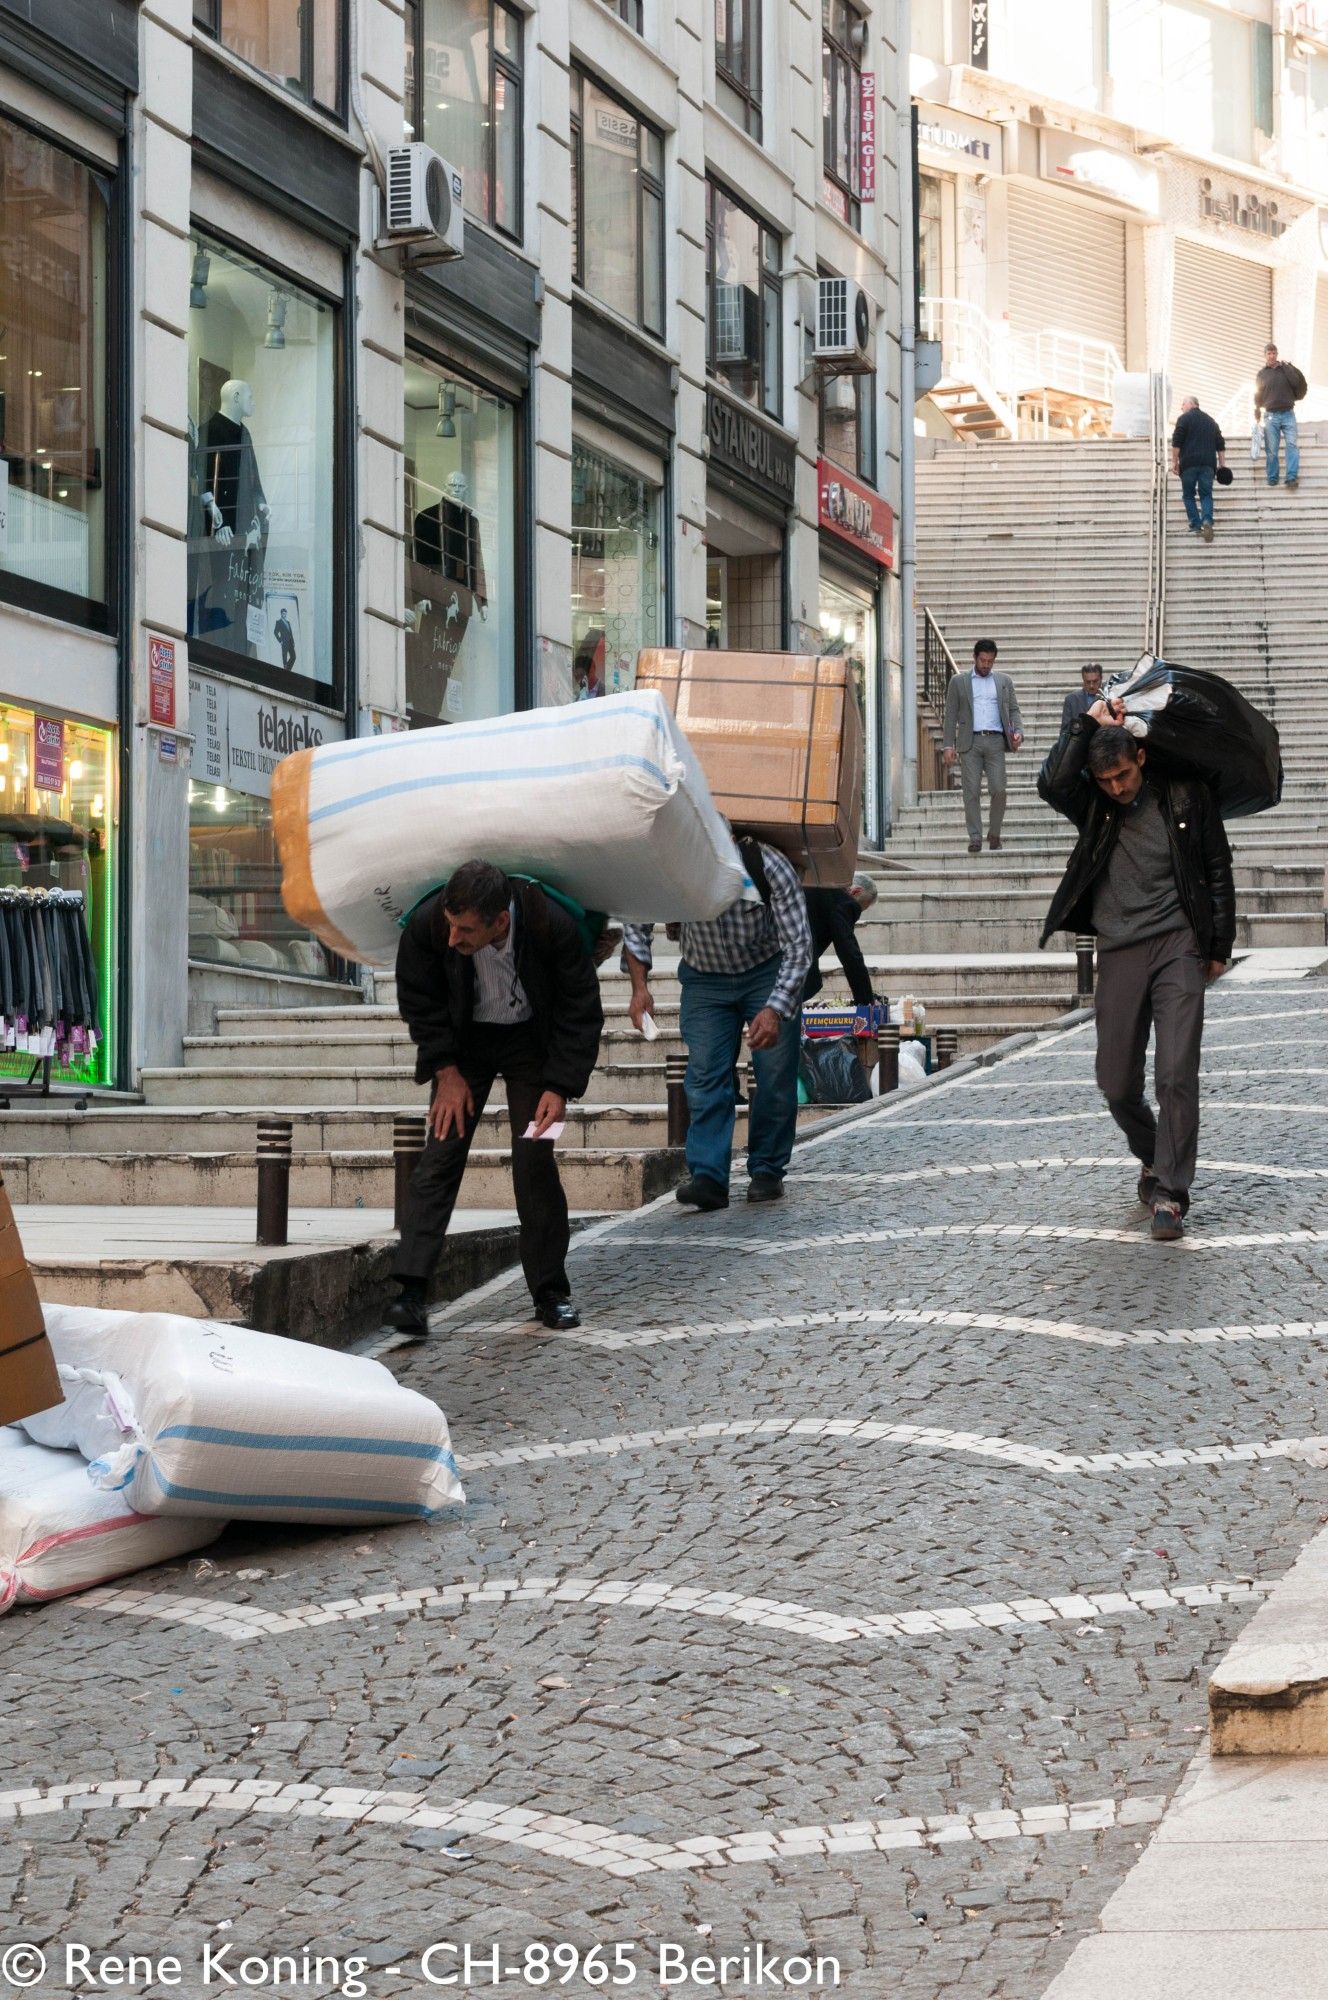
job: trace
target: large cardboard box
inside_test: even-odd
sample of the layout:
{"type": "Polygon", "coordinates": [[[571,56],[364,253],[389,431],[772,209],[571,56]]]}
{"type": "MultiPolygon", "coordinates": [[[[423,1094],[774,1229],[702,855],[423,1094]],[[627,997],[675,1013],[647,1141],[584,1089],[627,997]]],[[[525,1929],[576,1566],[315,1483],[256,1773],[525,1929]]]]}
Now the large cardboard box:
{"type": "Polygon", "coordinates": [[[674,713],[698,758],[717,806],[739,830],[751,832],[787,854],[802,869],[809,884],[847,887],[856,865],[861,821],[863,746],[859,706],[845,658],[772,653],[647,649],[637,656],[637,686],[657,688],[674,713]]]}
{"type": "Polygon", "coordinates": [[[35,1286],[25,1258],[10,1203],[0,1178],[0,1424],[8,1424],[57,1405],[64,1401],[35,1286]]]}

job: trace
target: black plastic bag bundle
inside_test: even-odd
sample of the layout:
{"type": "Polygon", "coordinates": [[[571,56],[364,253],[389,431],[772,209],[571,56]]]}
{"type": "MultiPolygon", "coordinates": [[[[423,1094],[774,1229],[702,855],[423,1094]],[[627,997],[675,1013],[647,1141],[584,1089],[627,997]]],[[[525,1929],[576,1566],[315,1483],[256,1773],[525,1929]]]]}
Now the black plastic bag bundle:
{"type": "Polygon", "coordinates": [[[1107,697],[1125,703],[1128,727],[1145,743],[1149,757],[1168,771],[1201,777],[1214,788],[1224,820],[1249,816],[1274,808],[1282,798],[1283,774],[1277,728],[1227,681],[1219,675],[1145,655],[1130,674],[1116,677],[1104,691],[1107,697]]]}

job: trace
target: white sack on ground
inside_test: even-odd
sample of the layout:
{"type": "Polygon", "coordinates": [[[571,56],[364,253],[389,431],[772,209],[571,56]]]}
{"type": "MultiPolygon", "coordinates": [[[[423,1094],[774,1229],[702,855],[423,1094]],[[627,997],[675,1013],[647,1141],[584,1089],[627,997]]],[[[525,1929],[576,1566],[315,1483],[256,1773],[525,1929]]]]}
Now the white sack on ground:
{"type": "Polygon", "coordinates": [[[227,1324],[164,1314],[138,1314],[45,1304],[47,1328],[68,1401],[63,1407],[27,1421],[44,1443],[72,1446],[92,1461],[87,1470],[95,1486],[118,1492],[140,1514],[364,1524],[430,1516],[464,1499],[452,1454],[446,1418],[436,1404],[402,1385],[378,1362],[227,1324]]]}
{"type": "Polygon", "coordinates": [[[285,759],[274,774],[273,807],[287,912],[336,951],[369,963],[394,965],[402,918],[467,859],[478,857],[546,882],[590,908],[624,918],[664,922],[713,918],[744,894],[755,895],[692,750],[658,692],[650,690],[484,721],[332,744],[285,759]]]}
{"type": "Polygon", "coordinates": [[[0,1428],[0,1614],[23,1602],[37,1602],[85,1590],[207,1545],[223,1531],[221,1520],[152,1517],[133,1511],[122,1494],[100,1490],[91,1483],[84,1459],[73,1451],[47,1449],[32,1442],[18,1427],[0,1428]]]}

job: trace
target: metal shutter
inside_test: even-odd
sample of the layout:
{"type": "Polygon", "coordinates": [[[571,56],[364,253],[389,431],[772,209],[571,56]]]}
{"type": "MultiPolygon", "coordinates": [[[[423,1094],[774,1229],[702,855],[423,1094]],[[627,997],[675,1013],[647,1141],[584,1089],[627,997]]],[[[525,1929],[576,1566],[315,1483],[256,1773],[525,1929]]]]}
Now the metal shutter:
{"type": "Polygon", "coordinates": [[[1013,183],[1009,189],[1009,309],[1011,329],[1024,338],[1055,328],[1112,345],[1124,363],[1126,352],[1126,226],[1124,220],[1069,197],[1055,197],[1013,183]]]}
{"type": "Polygon", "coordinates": [[[1311,366],[1307,372],[1316,411],[1328,402],[1328,279],[1321,275],[1317,281],[1316,308],[1311,366]]]}
{"type": "Polygon", "coordinates": [[[1197,395],[1203,408],[1219,419],[1236,390],[1252,382],[1263,364],[1263,348],[1272,336],[1272,273],[1269,267],[1177,238],[1168,375],[1172,413],[1187,394],[1197,395]]]}

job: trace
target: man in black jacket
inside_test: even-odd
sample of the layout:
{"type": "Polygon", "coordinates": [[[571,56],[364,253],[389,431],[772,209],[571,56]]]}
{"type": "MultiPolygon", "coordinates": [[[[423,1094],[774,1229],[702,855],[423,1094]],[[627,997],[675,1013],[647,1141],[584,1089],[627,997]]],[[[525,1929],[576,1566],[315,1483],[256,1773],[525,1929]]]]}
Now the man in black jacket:
{"type": "Polygon", "coordinates": [[[1147,769],[1146,750],[1125,727],[1122,703],[1100,701],[1065,729],[1043,766],[1037,785],[1042,798],[1078,826],[1079,837],[1049,911],[1040,943],[1058,929],[1098,934],[1097,1083],[1141,1168],[1139,1199],[1152,1210],[1152,1239],[1172,1242],[1181,1236],[1196,1162],[1199,1130],[1199,1069],[1206,986],[1226,969],[1235,939],[1235,907],[1230,851],[1215,796],[1198,778],[1157,776],[1147,769]],[[1155,1077],[1160,1115],[1156,1119],[1144,1095],[1145,1059],[1151,1026],[1156,1028],[1155,1077]]]}
{"type": "Polygon", "coordinates": [[[803,1001],[811,1000],[824,984],[818,961],[832,944],[847,979],[853,1001],[862,1006],[874,1000],[871,978],[854,930],[861,916],[876,902],[878,892],[873,878],[864,872],[857,872],[849,889],[807,888],[805,894],[812,945],[812,960],[803,991],[803,1001]]]}
{"type": "Polygon", "coordinates": [[[417,1046],[416,1081],[433,1083],[427,1144],[413,1178],[409,1208],[395,1265],[402,1296],[388,1309],[387,1324],[416,1339],[427,1335],[426,1287],[444,1243],[478,1118],[497,1077],[504,1078],[512,1137],[512,1163],[523,1269],[540,1321],[555,1331],[579,1326],[566,1271],[570,1219],[549,1131],[565,1119],[567,1100],[583,1094],[597,1058],[603,1018],[599,979],[576,920],[535,883],[515,882],[489,862],[474,860],[460,866],[444,888],[410,915],[397,954],[397,984],[399,1009],[417,1046]]]}

